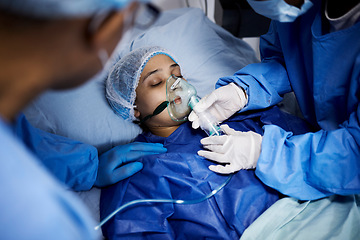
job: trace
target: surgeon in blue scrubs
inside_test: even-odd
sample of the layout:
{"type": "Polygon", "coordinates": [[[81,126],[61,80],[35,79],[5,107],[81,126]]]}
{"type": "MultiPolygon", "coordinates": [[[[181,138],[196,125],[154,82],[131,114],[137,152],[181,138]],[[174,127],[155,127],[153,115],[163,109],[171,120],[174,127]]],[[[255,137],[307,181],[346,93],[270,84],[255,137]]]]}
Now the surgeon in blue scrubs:
{"type": "Polygon", "coordinates": [[[55,177],[72,188],[78,190],[90,189],[93,185],[102,186],[116,182],[131,175],[141,169],[141,163],[123,164],[133,160],[142,155],[166,151],[161,145],[136,144],[118,147],[98,157],[96,149],[91,146],[43,132],[30,126],[21,112],[30,101],[47,89],[66,89],[80,85],[99,71],[125,31],[130,28],[140,4],[126,0],[80,0],[76,1],[60,0],[1,0],[0,5],[0,162],[0,239],[68,239],[96,239],[101,235],[93,229],[95,225],[86,209],[76,197],[64,187],[55,177]]]}
{"type": "MultiPolygon", "coordinates": [[[[252,132],[232,132],[225,136],[217,136],[206,138],[201,141],[205,150],[199,151],[198,154],[212,160],[226,164],[210,168],[214,171],[225,174],[243,169],[256,168],[256,174],[264,183],[286,195],[305,200],[317,199],[336,194],[345,195],[360,193],[360,40],[360,4],[358,0],[341,1],[331,0],[267,0],[263,1],[247,0],[257,12],[273,19],[267,34],[261,36],[260,44],[262,63],[248,65],[231,76],[218,79],[216,90],[200,101],[194,110],[201,111],[210,111],[221,122],[236,112],[265,108],[279,103],[285,93],[294,92],[304,118],[311,124],[313,131],[297,136],[274,125],[264,126],[264,136],[259,138],[252,132]],[[251,149],[252,154],[242,155],[242,148],[251,149]],[[288,1],[296,6],[289,5],[288,1]]],[[[194,112],[189,118],[193,123],[194,128],[198,128],[198,118],[194,112]]]]}

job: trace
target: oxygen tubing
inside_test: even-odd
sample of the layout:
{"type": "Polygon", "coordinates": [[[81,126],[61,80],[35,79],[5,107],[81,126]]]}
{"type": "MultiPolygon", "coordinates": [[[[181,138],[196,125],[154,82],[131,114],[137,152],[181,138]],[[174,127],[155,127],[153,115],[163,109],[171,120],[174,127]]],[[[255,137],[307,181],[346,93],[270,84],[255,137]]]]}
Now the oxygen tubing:
{"type": "Polygon", "coordinates": [[[131,201],[119,207],[110,214],[99,223],[94,229],[97,230],[113,217],[118,213],[122,211],[131,206],[142,203],[163,203],[186,204],[194,204],[202,202],[208,199],[213,196],[225,187],[231,179],[233,175],[234,174],[230,174],[226,181],[220,185],[220,186],[201,198],[191,200],[171,199],[140,199],[131,201]]]}

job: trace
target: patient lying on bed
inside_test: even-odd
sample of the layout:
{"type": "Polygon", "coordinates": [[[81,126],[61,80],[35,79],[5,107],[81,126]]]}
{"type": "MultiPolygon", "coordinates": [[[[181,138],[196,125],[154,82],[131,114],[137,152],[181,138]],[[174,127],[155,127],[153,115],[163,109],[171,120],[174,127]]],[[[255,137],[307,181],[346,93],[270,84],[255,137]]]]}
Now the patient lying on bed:
{"type": "MultiPolygon", "coordinates": [[[[100,206],[101,220],[106,217],[121,205],[136,199],[180,199],[189,200],[201,198],[208,194],[226,181],[228,177],[211,172],[208,168],[211,162],[197,155],[197,151],[201,149],[200,140],[206,136],[202,130],[194,130],[186,120],[189,111],[184,108],[174,117],[173,112],[169,108],[170,104],[163,104],[167,98],[167,82],[170,76],[181,78],[181,69],[172,55],[165,50],[158,47],[149,47],[135,50],[117,62],[109,75],[106,84],[107,97],[110,104],[116,113],[125,119],[140,122],[145,131],[134,141],[161,143],[168,149],[167,153],[156,155],[150,155],[140,159],[144,166],[142,171],[123,181],[102,190],[100,206]]],[[[121,239],[125,238],[140,239],[239,239],[243,232],[253,221],[279,198],[278,193],[261,183],[257,178],[253,170],[241,170],[235,174],[225,188],[207,200],[196,204],[185,205],[165,203],[149,203],[136,205],[118,213],[101,228],[105,237],[111,239],[121,239]]],[[[297,119],[280,111],[276,108],[272,108],[266,111],[235,115],[225,122],[228,126],[241,131],[253,131],[262,134],[262,125],[267,124],[276,124],[287,130],[298,134],[306,130],[304,125],[297,119]]]]}

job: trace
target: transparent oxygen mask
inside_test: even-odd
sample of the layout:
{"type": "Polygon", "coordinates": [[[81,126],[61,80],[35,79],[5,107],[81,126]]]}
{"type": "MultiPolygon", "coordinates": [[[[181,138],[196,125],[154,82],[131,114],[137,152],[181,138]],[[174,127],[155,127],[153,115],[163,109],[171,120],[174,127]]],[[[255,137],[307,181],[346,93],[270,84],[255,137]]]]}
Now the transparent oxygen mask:
{"type": "Polygon", "coordinates": [[[186,121],[188,116],[192,110],[189,104],[190,99],[194,96],[196,97],[197,93],[195,88],[185,80],[182,78],[172,75],[167,79],[166,86],[166,96],[168,103],[167,109],[170,116],[173,121],[186,121]]]}
{"type": "MultiPolygon", "coordinates": [[[[140,122],[144,122],[152,117],[158,115],[167,107],[168,113],[172,120],[178,122],[187,120],[188,116],[195,106],[199,101],[196,90],[192,85],[182,78],[171,75],[166,82],[166,101],[162,102],[154,111],[153,113],[143,118],[140,122]]],[[[209,113],[205,111],[203,112],[195,112],[199,118],[199,124],[202,129],[210,136],[218,135],[222,135],[223,132],[215,118],[209,113]]]]}
{"type": "MultiPolygon", "coordinates": [[[[170,116],[172,120],[177,121],[183,121],[187,120],[188,116],[192,110],[199,101],[196,90],[193,86],[183,79],[172,75],[167,79],[166,86],[166,93],[168,104],[167,108],[170,116]]],[[[196,112],[199,118],[199,124],[202,129],[210,136],[219,135],[224,134],[219,125],[214,117],[210,114],[206,112],[196,112]]]]}

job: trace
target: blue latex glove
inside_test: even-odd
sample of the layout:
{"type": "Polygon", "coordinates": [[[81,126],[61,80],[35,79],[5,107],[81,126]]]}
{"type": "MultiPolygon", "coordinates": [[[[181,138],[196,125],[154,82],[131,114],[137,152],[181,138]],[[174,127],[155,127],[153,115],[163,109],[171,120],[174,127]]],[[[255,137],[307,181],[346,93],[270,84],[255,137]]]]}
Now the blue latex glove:
{"type": "Polygon", "coordinates": [[[135,142],[132,143],[115,147],[99,156],[99,161],[98,172],[96,180],[94,185],[98,187],[102,187],[116,183],[122,180],[131,176],[143,168],[143,164],[140,162],[133,162],[137,160],[137,159],[146,155],[163,153],[168,150],[162,146],[164,145],[157,143],[149,143],[135,142]]]}

